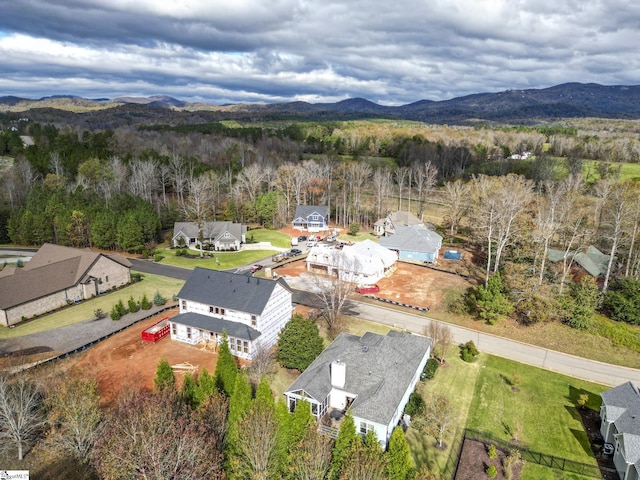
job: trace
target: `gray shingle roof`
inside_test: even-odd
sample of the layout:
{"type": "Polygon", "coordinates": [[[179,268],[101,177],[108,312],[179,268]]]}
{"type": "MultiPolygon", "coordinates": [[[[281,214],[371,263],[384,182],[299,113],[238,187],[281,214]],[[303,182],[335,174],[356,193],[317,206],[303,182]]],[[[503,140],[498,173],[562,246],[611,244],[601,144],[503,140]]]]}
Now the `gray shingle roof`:
{"type": "Polygon", "coordinates": [[[617,431],[622,435],[625,454],[625,459],[630,463],[636,463],[640,461],[640,392],[636,386],[631,382],[627,382],[618,386],[606,391],[601,394],[602,402],[605,407],[607,421],[614,423],[617,431]]]}
{"type": "Polygon", "coordinates": [[[419,252],[434,253],[441,247],[442,241],[442,237],[437,233],[428,229],[422,225],[415,225],[411,226],[403,226],[397,227],[394,234],[389,236],[381,237],[379,244],[390,249],[408,251],[419,252]]]}
{"type": "Polygon", "coordinates": [[[252,341],[258,338],[262,334],[258,330],[241,323],[221,319],[221,318],[209,316],[191,312],[187,312],[175,316],[170,320],[173,322],[212,332],[222,333],[224,330],[230,337],[234,337],[252,341]]]}
{"type": "Polygon", "coordinates": [[[295,212],[294,219],[302,218],[306,220],[309,215],[316,213],[320,215],[326,219],[330,213],[327,206],[300,205],[298,205],[295,212]]]}
{"type": "Polygon", "coordinates": [[[368,332],[362,336],[343,334],[339,335],[287,390],[287,392],[302,390],[318,401],[324,400],[332,389],[330,370],[331,362],[339,360],[346,365],[346,378],[343,390],[358,395],[351,407],[351,414],[381,424],[388,425],[392,418],[419,367],[422,360],[430,351],[431,340],[425,337],[399,332],[389,332],[386,336],[368,332]]]}
{"type": "MultiPolygon", "coordinates": [[[[219,222],[205,222],[202,227],[204,239],[216,239],[227,231],[237,240],[242,241],[242,235],[246,233],[247,229],[247,226],[242,224],[228,221],[223,221],[219,222]]],[[[188,236],[190,238],[199,238],[199,230],[197,226],[194,222],[175,222],[173,237],[174,238],[181,232],[188,236]]]]}
{"type": "Polygon", "coordinates": [[[410,212],[406,211],[397,211],[392,213],[388,217],[389,221],[391,222],[396,229],[402,226],[420,225],[424,223],[418,218],[410,212]]]}
{"type": "Polygon", "coordinates": [[[278,283],[290,291],[289,287],[284,279],[272,280],[248,276],[196,267],[178,294],[178,298],[248,313],[260,315],[264,309],[278,283]]]}

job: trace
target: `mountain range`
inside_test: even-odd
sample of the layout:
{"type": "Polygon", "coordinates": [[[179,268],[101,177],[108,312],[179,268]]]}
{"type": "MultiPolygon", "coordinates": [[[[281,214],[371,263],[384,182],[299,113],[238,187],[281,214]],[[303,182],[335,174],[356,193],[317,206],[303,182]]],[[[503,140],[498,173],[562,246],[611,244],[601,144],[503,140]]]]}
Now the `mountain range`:
{"type": "Polygon", "coordinates": [[[221,120],[225,118],[246,119],[301,119],[332,120],[366,118],[381,118],[411,120],[433,123],[470,124],[485,122],[512,124],[527,124],[543,121],[552,121],[562,118],[591,117],[634,119],[640,118],[640,86],[605,86],[596,84],[567,83],[543,89],[509,90],[496,93],[481,93],[440,101],[423,100],[400,106],[384,106],[362,98],[354,98],[332,103],[311,103],[299,101],[269,104],[249,104],[217,105],[205,103],[189,103],[164,95],[145,97],[128,97],[88,99],[74,96],[48,96],[36,100],[10,96],[0,97],[0,112],[12,112],[17,113],[29,111],[33,114],[45,108],[50,116],[52,109],[78,113],[91,112],[95,115],[114,108],[121,116],[133,111],[137,120],[169,118],[199,118],[203,121],[221,120]]]}

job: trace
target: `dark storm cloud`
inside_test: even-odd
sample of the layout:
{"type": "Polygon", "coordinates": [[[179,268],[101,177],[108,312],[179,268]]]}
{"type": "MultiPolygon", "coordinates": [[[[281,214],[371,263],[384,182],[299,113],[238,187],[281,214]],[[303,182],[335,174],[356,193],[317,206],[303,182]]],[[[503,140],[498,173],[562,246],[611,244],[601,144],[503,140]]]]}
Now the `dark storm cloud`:
{"type": "Polygon", "coordinates": [[[252,0],[178,0],[167,2],[144,0],[25,0],[0,4],[0,94],[34,96],[66,93],[92,97],[167,94],[187,100],[204,100],[216,102],[334,101],[349,97],[363,97],[386,104],[408,103],[425,98],[436,100],[485,91],[544,87],[571,81],[623,84],[640,84],[640,55],[636,47],[640,39],[640,7],[629,1],[513,0],[400,0],[393,2],[377,0],[284,0],[267,2],[252,0]]]}

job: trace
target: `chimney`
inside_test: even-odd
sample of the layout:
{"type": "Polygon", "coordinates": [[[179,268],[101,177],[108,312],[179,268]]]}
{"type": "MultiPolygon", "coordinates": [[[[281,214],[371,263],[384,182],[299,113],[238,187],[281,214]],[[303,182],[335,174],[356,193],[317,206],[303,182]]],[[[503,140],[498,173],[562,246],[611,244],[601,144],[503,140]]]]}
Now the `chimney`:
{"type": "Polygon", "coordinates": [[[341,360],[337,360],[332,362],[330,366],[331,382],[332,386],[340,388],[344,388],[346,377],[346,364],[340,361],[341,360]]]}

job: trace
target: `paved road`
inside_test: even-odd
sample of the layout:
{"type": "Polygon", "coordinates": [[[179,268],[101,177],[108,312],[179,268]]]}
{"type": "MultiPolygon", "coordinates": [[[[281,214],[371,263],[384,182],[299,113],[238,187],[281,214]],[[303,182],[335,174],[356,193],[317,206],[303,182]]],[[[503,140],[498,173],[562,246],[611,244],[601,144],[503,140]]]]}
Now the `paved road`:
{"type": "MultiPolygon", "coordinates": [[[[576,378],[580,378],[605,385],[615,386],[630,380],[640,385],[640,370],[617,366],[578,357],[480,332],[451,324],[446,324],[451,330],[454,344],[459,344],[472,340],[480,351],[571,376],[576,378]]],[[[437,321],[418,315],[396,310],[380,305],[375,305],[359,302],[351,302],[350,309],[361,318],[421,334],[430,321],[437,321]]]]}
{"type": "MultiPolygon", "coordinates": [[[[458,344],[472,340],[480,351],[576,377],[602,384],[614,386],[630,380],[640,385],[640,370],[617,366],[594,361],[503,338],[454,325],[447,324],[451,330],[454,343],[458,344]]],[[[89,335],[98,338],[108,331],[124,325],[123,319],[119,322],[114,322],[109,319],[98,321],[88,321],[73,326],[17,339],[0,341],[0,351],[14,351],[31,347],[46,346],[57,351],[70,351],[77,347],[78,338],[85,344],[89,335]]],[[[348,313],[367,320],[418,333],[422,333],[428,323],[435,320],[419,315],[392,309],[385,306],[352,301],[347,307],[348,313]]],[[[191,273],[190,269],[157,264],[150,261],[131,259],[134,270],[186,280],[191,273]]],[[[298,289],[294,289],[294,302],[318,308],[318,299],[314,294],[298,289]]]]}

